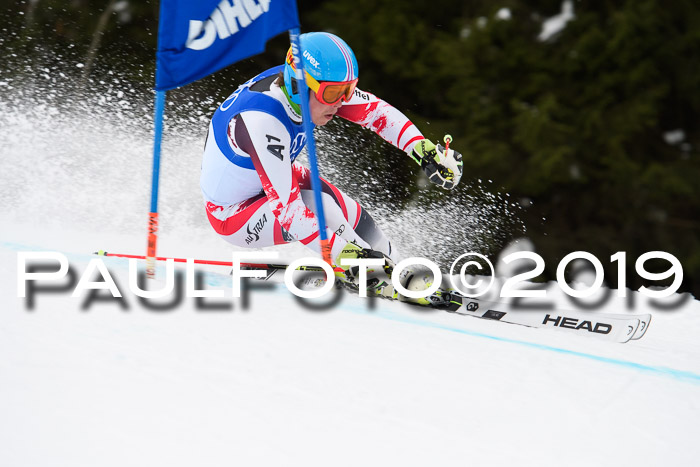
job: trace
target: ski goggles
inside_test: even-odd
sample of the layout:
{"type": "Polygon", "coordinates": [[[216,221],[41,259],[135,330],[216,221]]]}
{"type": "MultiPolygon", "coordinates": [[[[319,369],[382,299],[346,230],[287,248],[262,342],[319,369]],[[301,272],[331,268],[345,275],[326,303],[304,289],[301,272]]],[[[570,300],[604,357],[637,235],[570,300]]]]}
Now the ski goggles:
{"type": "Polygon", "coordinates": [[[307,84],[311,91],[313,91],[320,102],[326,105],[336,105],[342,98],[346,103],[351,99],[357,84],[358,78],[344,82],[318,81],[305,71],[307,84]]]}

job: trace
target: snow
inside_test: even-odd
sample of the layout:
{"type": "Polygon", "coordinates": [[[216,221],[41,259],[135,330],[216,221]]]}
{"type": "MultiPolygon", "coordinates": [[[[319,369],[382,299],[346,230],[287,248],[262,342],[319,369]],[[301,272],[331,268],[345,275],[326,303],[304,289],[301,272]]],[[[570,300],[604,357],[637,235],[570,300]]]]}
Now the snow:
{"type": "Polygon", "coordinates": [[[558,33],[563,30],[567,23],[575,18],[572,0],[563,0],[561,13],[547,19],[543,24],[542,30],[538,37],[540,41],[547,41],[558,33]]]}
{"type": "Polygon", "coordinates": [[[496,16],[499,19],[503,20],[507,20],[511,19],[511,12],[509,8],[502,8],[497,11],[496,16]]]}
{"type": "MultiPolygon", "coordinates": [[[[103,261],[123,293],[126,310],[117,301],[93,301],[85,308],[86,295],[72,298],[69,291],[37,294],[33,311],[17,294],[17,252],[54,251],[65,254],[78,278],[97,250],[141,254],[145,251],[151,155],[149,117],[96,108],[90,113],[0,97],[0,298],[0,466],[249,465],[535,465],[540,466],[695,465],[700,454],[696,427],[700,412],[700,303],[688,295],[671,297],[681,304],[666,309],[634,291],[625,300],[607,288],[589,299],[601,313],[653,313],[650,329],[641,340],[618,344],[547,329],[532,329],[343,294],[337,305],[317,311],[301,304],[282,286],[252,289],[247,307],[239,298],[207,300],[232,305],[228,310],[203,309],[191,298],[161,312],[144,307],[129,290],[127,261],[108,257],[103,261]],[[49,130],[36,137],[36,128],[51,114],[49,130]]],[[[208,229],[197,186],[203,133],[173,118],[165,133],[160,202],[161,226],[158,249],[160,255],[228,260],[231,248],[208,229]]],[[[206,285],[230,293],[228,270],[208,268],[206,285]]],[[[569,309],[577,307],[555,284],[549,284],[544,302],[569,309]]],[[[287,259],[308,255],[304,248],[294,244],[278,250],[287,259]]],[[[524,239],[508,251],[529,251],[533,245],[524,239]]]]}
{"type": "MultiPolygon", "coordinates": [[[[635,293],[635,311],[655,314],[646,337],[623,345],[549,330],[537,330],[425,310],[387,301],[370,302],[344,293],[338,306],[317,312],[299,304],[284,287],[252,290],[247,310],[237,298],[215,300],[233,305],[227,312],[198,309],[190,298],[168,311],[146,310],[128,290],[126,260],[105,258],[105,263],[126,297],[127,311],[114,302],[96,302],[81,310],[85,296],[73,298],[68,294],[38,294],[33,312],[15,295],[17,251],[30,251],[39,236],[16,223],[4,234],[0,249],[3,308],[0,318],[0,464],[5,465],[223,465],[227,464],[342,465],[375,464],[433,465],[560,465],[564,458],[567,465],[690,465],[700,452],[694,441],[700,385],[700,303],[691,299],[674,312],[656,310],[635,293]]],[[[62,229],[42,246],[65,251],[79,276],[92,256],[83,252],[93,235],[62,229]]],[[[209,272],[207,287],[227,289],[228,274],[209,272]]],[[[551,286],[548,298],[566,309],[573,306],[551,286]]],[[[607,312],[624,309],[617,299],[600,309],[607,312]]]]}
{"type": "Polygon", "coordinates": [[[681,129],[675,129],[677,130],[668,131],[663,134],[663,137],[666,143],[670,145],[676,145],[682,143],[685,139],[685,132],[681,129]]]}

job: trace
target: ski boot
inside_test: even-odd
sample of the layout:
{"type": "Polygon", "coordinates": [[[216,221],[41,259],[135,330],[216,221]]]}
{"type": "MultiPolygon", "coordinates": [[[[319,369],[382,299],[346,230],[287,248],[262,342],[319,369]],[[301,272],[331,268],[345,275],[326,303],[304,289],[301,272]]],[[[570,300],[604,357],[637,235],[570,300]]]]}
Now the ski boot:
{"type": "MultiPolygon", "coordinates": [[[[345,258],[374,259],[383,259],[385,263],[381,266],[367,268],[367,286],[366,288],[368,296],[379,296],[382,289],[390,284],[390,275],[393,268],[393,262],[381,252],[369,249],[362,248],[351,242],[343,249],[336,259],[336,264],[340,264],[341,260],[345,258]]],[[[359,293],[359,266],[335,266],[336,286],[346,288],[359,293]]]]}
{"type": "MultiPolygon", "coordinates": [[[[398,300],[423,306],[428,306],[447,311],[456,311],[463,305],[463,297],[450,286],[443,285],[431,294],[425,297],[419,298],[409,298],[396,293],[398,300]]],[[[413,268],[410,267],[403,270],[400,276],[399,280],[402,286],[410,291],[420,291],[425,290],[431,287],[434,279],[431,269],[417,267],[413,268]]],[[[450,283],[443,276],[442,284],[450,283]]]]}

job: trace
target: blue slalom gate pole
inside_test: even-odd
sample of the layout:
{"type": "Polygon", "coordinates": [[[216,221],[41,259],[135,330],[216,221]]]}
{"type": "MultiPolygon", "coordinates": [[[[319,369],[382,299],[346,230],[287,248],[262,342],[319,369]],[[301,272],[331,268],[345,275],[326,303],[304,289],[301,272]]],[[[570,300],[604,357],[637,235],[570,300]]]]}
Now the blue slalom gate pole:
{"type": "Polygon", "coordinates": [[[155,273],[158,225],[158,195],[161,147],[164,111],[166,96],[166,91],[156,91],[154,118],[154,144],[153,159],[152,180],[151,201],[148,228],[148,235],[146,261],[146,267],[147,277],[154,278],[155,273]]]}
{"type": "Polygon", "coordinates": [[[317,216],[319,224],[319,228],[321,251],[323,258],[328,264],[332,266],[331,254],[326,231],[326,224],[322,201],[322,187],[319,174],[316,153],[315,143],[308,99],[308,87],[305,81],[303,65],[301,58],[301,50],[299,38],[300,31],[298,27],[289,30],[290,41],[296,69],[296,75],[297,83],[301,97],[301,104],[303,124],[307,138],[307,148],[310,166],[311,176],[311,185],[313,190],[317,216]]]}

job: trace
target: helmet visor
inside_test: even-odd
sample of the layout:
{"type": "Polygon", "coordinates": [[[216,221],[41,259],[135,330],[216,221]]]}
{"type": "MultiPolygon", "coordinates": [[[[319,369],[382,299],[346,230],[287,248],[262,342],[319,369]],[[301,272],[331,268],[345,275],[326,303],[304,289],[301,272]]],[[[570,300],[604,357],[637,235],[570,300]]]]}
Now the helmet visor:
{"type": "Polygon", "coordinates": [[[357,84],[358,80],[357,78],[346,82],[318,81],[307,72],[305,72],[306,78],[306,82],[311,91],[314,92],[318,100],[325,105],[333,105],[342,99],[347,102],[351,99],[357,84]]]}
{"type": "Polygon", "coordinates": [[[320,82],[319,90],[315,93],[321,102],[327,105],[333,105],[342,99],[347,103],[352,97],[358,80],[355,79],[350,81],[341,83],[335,82],[320,82]]]}

